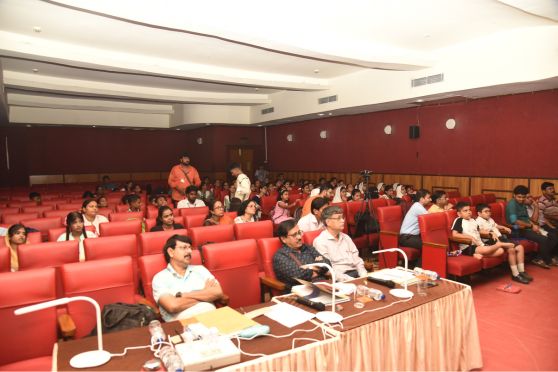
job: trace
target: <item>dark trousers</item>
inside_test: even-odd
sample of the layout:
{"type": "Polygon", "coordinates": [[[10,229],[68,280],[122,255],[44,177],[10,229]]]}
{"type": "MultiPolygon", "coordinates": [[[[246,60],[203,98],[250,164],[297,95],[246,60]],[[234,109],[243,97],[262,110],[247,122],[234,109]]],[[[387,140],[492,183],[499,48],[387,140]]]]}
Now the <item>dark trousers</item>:
{"type": "Polygon", "coordinates": [[[422,250],[422,241],[420,235],[402,234],[399,237],[399,244],[402,246],[414,248],[421,250],[422,250]]]}
{"type": "Polygon", "coordinates": [[[546,264],[550,264],[556,243],[556,234],[549,233],[547,238],[537,233],[530,229],[524,229],[519,231],[522,238],[536,242],[539,246],[539,254],[542,259],[546,264]]]}
{"type": "Polygon", "coordinates": [[[542,228],[548,232],[548,238],[550,242],[551,249],[551,253],[554,257],[558,255],[558,229],[552,228],[547,225],[543,225],[542,228]]]}

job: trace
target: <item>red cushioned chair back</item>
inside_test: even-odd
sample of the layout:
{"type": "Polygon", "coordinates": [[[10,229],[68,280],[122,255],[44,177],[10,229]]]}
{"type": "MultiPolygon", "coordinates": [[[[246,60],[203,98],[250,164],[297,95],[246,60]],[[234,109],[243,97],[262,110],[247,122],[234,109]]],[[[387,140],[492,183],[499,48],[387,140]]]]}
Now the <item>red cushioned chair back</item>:
{"type": "Polygon", "coordinates": [[[491,193],[487,193],[489,194],[483,194],[484,198],[484,203],[488,204],[496,202],[496,198],[495,194],[491,193]]]}
{"type": "Polygon", "coordinates": [[[51,242],[56,242],[59,237],[66,232],[66,228],[64,227],[58,227],[60,228],[56,228],[50,229],[48,231],[48,241],[51,242]]]}
{"type": "Polygon", "coordinates": [[[320,235],[323,230],[324,229],[319,229],[317,230],[305,232],[303,234],[303,243],[309,246],[313,246],[313,242],[318,235],[320,235]]]}
{"type": "Polygon", "coordinates": [[[213,226],[198,227],[187,230],[192,240],[192,245],[194,248],[198,248],[205,244],[209,242],[214,243],[228,242],[234,240],[234,230],[233,225],[217,225],[213,226]]]}
{"type": "Polygon", "coordinates": [[[24,220],[22,222],[24,226],[28,227],[33,228],[40,231],[43,241],[48,240],[48,230],[50,229],[59,228],[64,226],[62,218],[58,217],[50,217],[48,218],[43,218],[24,220]]]}
{"type": "Polygon", "coordinates": [[[140,250],[139,252],[140,256],[149,255],[160,254],[167,240],[172,236],[177,234],[180,235],[188,235],[187,229],[177,229],[177,230],[154,232],[143,233],[139,235],[139,244],[140,250]]]}
{"type": "Polygon", "coordinates": [[[110,213],[110,214],[109,218],[111,222],[125,221],[132,220],[142,220],[145,213],[141,212],[123,212],[121,213],[110,213]]]}
{"type": "Polygon", "coordinates": [[[228,216],[231,220],[234,220],[238,215],[239,214],[235,211],[231,212],[226,212],[225,211],[224,216],[228,216]]]}
{"type": "Polygon", "coordinates": [[[3,245],[1,246],[0,247],[0,272],[10,272],[11,268],[11,257],[9,248],[3,245]]]}
{"type": "MultiPolygon", "coordinates": [[[[135,287],[133,277],[132,258],[128,256],[82,262],[62,266],[61,271],[65,296],[69,297],[80,296],[89,296],[98,302],[101,309],[107,304],[119,302],[130,303],[135,303],[135,287]]],[[[68,313],[74,321],[76,326],[76,338],[80,338],[89,334],[96,325],[95,311],[91,304],[82,301],[69,303],[67,307],[68,313]]]]}
{"type": "Polygon", "coordinates": [[[79,261],[79,252],[78,241],[74,241],[52,242],[48,242],[36,244],[25,244],[18,247],[19,270],[25,270],[48,267],[58,267],[65,264],[79,261]]]}
{"type": "Polygon", "coordinates": [[[44,212],[44,216],[47,218],[53,218],[57,217],[62,219],[64,222],[68,214],[76,211],[68,210],[49,210],[51,211],[46,211],[44,212]]]}
{"type": "Polygon", "coordinates": [[[458,216],[457,217],[457,212],[455,209],[451,209],[451,210],[446,211],[442,214],[444,214],[446,218],[447,232],[448,230],[448,236],[451,236],[451,228],[453,224],[453,223],[458,216]]]}
{"type": "Polygon", "coordinates": [[[418,218],[422,241],[425,242],[448,245],[448,233],[447,220],[446,213],[433,213],[431,214],[426,214],[422,215],[418,218]]]}
{"type": "Polygon", "coordinates": [[[43,214],[44,212],[54,210],[54,205],[43,205],[39,206],[25,207],[22,209],[23,213],[39,213],[39,216],[43,216],[43,214]]]}
{"type": "Polygon", "coordinates": [[[57,207],[58,210],[80,211],[82,210],[82,203],[65,203],[63,204],[58,204],[57,207]]]}
{"type": "Polygon", "coordinates": [[[275,206],[277,202],[277,197],[275,196],[270,195],[268,196],[263,196],[261,199],[261,210],[263,215],[269,216],[269,215],[271,211],[275,206]]]}
{"type": "Polygon", "coordinates": [[[370,199],[369,202],[369,208],[374,211],[377,212],[378,208],[387,206],[387,200],[383,198],[380,198],[376,199],[370,199]]]}
{"type": "MultiPolygon", "coordinates": [[[[118,204],[117,206],[116,204],[115,212],[118,213],[127,213],[129,209],[129,206],[126,204],[118,204]]],[[[142,198],[142,203],[140,207],[141,212],[145,215],[146,211],[144,200],[142,198]]]]}
{"type": "Polygon", "coordinates": [[[403,217],[402,210],[400,206],[390,206],[388,207],[384,207],[378,208],[377,213],[378,222],[380,227],[380,231],[390,231],[399,233],[402,222],[403,217]]]}
{"type": "Polygon", "coordinates": [[[140,234],[142,231],[142,220],[137,220],[122,221],[106,223],[99,224],[100,231],[100,235],[103,236],[126,235],[127,234],[140,234]]]}
{"type": "Polygon", "coordinates": [[[489,206],[491,210],[491,216],[496,223],[500,225],[506,225],[505,210],[505,206],[503,203],[499,202],[493,202],[495,203],[490,203],[489,206]]]}
{"type": "Polygon", "coordinates": [[[475,207],[479,204],[481,203],[485,203],[485,199],[484,195],[472,195],[471,197],[470,195],[471,202],[473,207],[475,207]]]}
{"type": "Polygon", "coordinates": [[[199,214],[195,214],[197,215],[188,215],[184,217],[183,216],[184,222],[184,226],[188,229],[195,227],[199,227],[203,226],[203,224],[207,216],[208,215],[199,214]]]}
{"type": "Polygon", "coordinates": [[[255,239],[248,239],[246,240],[234,241],[223,243],[210,244],[202,246],[202,255],[205,260],[205,266],[215,277],[219,281],[224,293],[228,295],[230,299],[229,306],[234,308],[253,305],[260,302],[260,287],[258,263],[258,251],[255,239]]]}
{"type": "Polygon", "coordinates": [[[249,223],[234,224],[234,233],[237,240],[248,239],[258,239],[269,238],[273,237],[273,224],[271,220],[264,221],[249,223]]]}
{"type": "Polygon", "coordinates": [[[257,240],[258,252],[259,250],[260,271],[263,271],[267,277],[276,278],[273,267],[273,257],[279,248],[281,248],[282,244],[279,238],[266,238],[257,240]]]}
{"type": "Polygon", "coordinates": [[[42,242],[42,236],[40,232],[29,232],[27,236],[27,240],[29,243],[30,244],[37,244],[42,242]]]}
{"type": "Polygon", "coordinates": [[[4,208],[0,208],[0,217],[4,215],[19,214],[20,210],[20,208],[18,207],[2,207],[4,208]]]}
{"type": "Polygon", "coordinates": [[[53,346],[57,339],[56,307],[17,316],[14,314],[14,310],[26,306],[56,299],[55,286],[55,271],[52,267],[27,271],[0,273],[0,325],[1,333],[5,338],[0,349],[0,365],[23,361],[28,359],[51,355],[53,346]]]}
{"type": "MultiPolygon", "coordinates": [[[[139,257],[139,267],[141,278],[141,282],[145,297],[153,303],[156,304],[156,303],[153,297],[152,284],[153,277],[159,272],[166,268],[167,264],[162,253],[161,253],[139,257]]],[[[201,265],[202,263],[200,251],[196,249],[192,251],[191,265],[201,265]]]]}
{"type": "Polygon", "coordinates": [[[8,214],[4,214],[2,217],[3,223],[11,225],[19,223],[23,220],[38,219],[39,217],[39,213],[35,212],[36,213],[28,213],[8,214]]]}
{"type": "Polygon", "coordinates": [[[392,199],[386,199],[387,206],[392,206],[397,204],[396,200],[392,199]]]}
{"type": "Polygon", "coordinates": [[[206,206],[202,207],[184,208],[178,209],[180,210],[180,214],[183,218],[184,217],[192,215],[202,215],[206,216],[209,212],[209,208],[206,206]]]}
{"type": "Polygon", "coordinates": [[[8,203],[9,207],[15,207],[20,208],[36,206],[37,205],[36,202],[32,201],[16,201],[8,203]]]}
{"type": "Polygon", "coordinates": [[[458,191],[447,191],[447,194],[448,198],[460,198],[461,196],[460,192],[458,191]]]}
{"type": "Polygon", "coordinates": [[[86,260],[96,260],[124,256],[131,256],[133,263],[134,280],[137,290],[139,287],[139,276],[137,268],[138,258],[138,248],[137,235],[131,234],[127,235],[122,235],[84,239],[84,247],[86,260]]]}
{"type": "Polygon", "coordinates": [[[347,209],[346,220],[346,224],[347,223],[352,226],[355,224],[355,217],[357,213],[360,213],[365,212],[366,204],[361,201],[350,201],[346,203],[347,209]]]}
{"type": "MultiPolygon", "coordinates": [[[[147,215],[147,219],[156,219],[158,215],[158,209],[154,206],[151,205],[147,207],[147,212],[146,217],[147,215]]],[[[180,210],[176,208],[174,209],[173,210],[173,215],[176,217],[180,216],[180,210]]],[[[169,206],[172,206],[172,203],[169,203],[169,206]]]]}

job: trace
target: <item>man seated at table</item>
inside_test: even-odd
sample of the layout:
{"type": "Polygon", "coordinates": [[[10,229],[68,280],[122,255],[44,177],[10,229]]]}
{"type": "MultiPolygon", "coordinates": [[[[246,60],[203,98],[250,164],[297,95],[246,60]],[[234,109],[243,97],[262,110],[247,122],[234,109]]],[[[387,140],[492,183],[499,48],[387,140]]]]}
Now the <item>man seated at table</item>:
{"type": "Polygon", "coordinates": [[[162,251],[168,264],[166,268],[155,275],[152,282],[153,296],[159,307],[164,321],[170,321],[178,319],[185,319],[215,309],[213,302],[221,298],[223,294],[219,283],[209,271],[202,265],[190,265],[192,255],[191,238],[180,235],[172,235],[167,241],[162,251]]]}
{"type": "Polygon", "coordinates": [[[311,213],[301,218],[300,219],[297,224],[300,229],[304,232],[314,231],[323,228],[323,224],[321,220],[321,214],[324,209],[329,205],[329,199],[319,197],[312,200],[311,207],[311,213]]]}
{"type": "Polygon", "coordinates": [[[277,279],[285,284],[285,292],[289,293],[292,286],[300,284],[296,279],[297,278],[309,281],[327,280],[330,276],[327,268],[317,267],[310,269],[303,269],[299,266],[312,263],[326,263],[331,265],[330,261],[322,256],[314,247],[303,244],[302,239],[302,231],[293,219],[283,221],[279,224],[277,233],[283,245],[273,256],[273,268],[277,279]]]}
{"type": "Polygon", "coordinates": [[[322,213],[322,220],[326,228],[313,242],[314,247],[327,259],[331,261],[336,277],[336,281],[344,281],[366,276],[367,272],[364,265],[364,261],[359,256],[358,250],[350,237],[342,232],[345,224],[345,219],[343,215],[343,210],[337,206],[328,206],[322,213]]]}

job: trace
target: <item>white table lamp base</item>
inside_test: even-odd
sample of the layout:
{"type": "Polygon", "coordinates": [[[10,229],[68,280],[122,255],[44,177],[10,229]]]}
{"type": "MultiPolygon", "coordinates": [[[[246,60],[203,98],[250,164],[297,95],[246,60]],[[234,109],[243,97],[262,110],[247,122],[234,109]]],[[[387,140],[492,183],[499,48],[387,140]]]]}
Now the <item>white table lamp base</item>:
{"type": "Polygon", "coordinates": [[[92,351],[85,352],[78,354],[71,358],[70,363],[71,367],[76,368],[90,368],[102,365],[108,362],[111,358],[110,352],[103,350],[94,350],[92,351]]]}
{"type": "Polygon", "coordinates": [[[392,289],[388,292],[395,297],[402,298],[412,298],[414,295],[414,293],[408,290],[399,288],[397,289],[392,289]]]}
{"type": "Polygon", "coordinates": [[[321,311],[316,314],[316,318],[322,322],[332,324],[341,322],[344,318],[339,314],[335,312],[331,311],[321,311]]]}

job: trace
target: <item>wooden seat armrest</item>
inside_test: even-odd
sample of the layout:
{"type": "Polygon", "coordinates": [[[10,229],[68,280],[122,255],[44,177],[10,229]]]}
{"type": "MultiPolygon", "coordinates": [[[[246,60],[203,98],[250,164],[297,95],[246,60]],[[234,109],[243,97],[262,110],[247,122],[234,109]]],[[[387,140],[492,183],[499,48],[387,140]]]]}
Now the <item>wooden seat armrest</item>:
{"type": "Polygon", "coordinates": [[[448,239],[452,242],[463,244],[472,244],[472,238],[463,238],[451,237],[448,239]]]}
{"type": "Polygon", "coordinates": [[[399,232],[389,231],[385,230],[382,230],[381,229],[380,234],[387,235],[395,236],[399,236],[399,232]]]}
{"type": "Polygon", "coordinates": [[[269,288],[271,288],[280,291],[284,291],[285,289],[285,284],[273,278],[264,276],[265,277],[260,277],[260,280],[261,284],[269,288]]]}
{"type": "Polygon", "coordinates": [[[435,248],[440,248],[447,249],[448,247],[448,245],[447,244],[443,244],[430,242],[422,242],[423,246],[427,246],[435,248]]]}
{"type": "Polygon", "coordinates": [[[62,335],[63,339],[70,339],[74,337],[76,332],[76,328],[75,324],[73,320],[69,314],[62,314],[58,316],[58,326],[62,335]]]}

